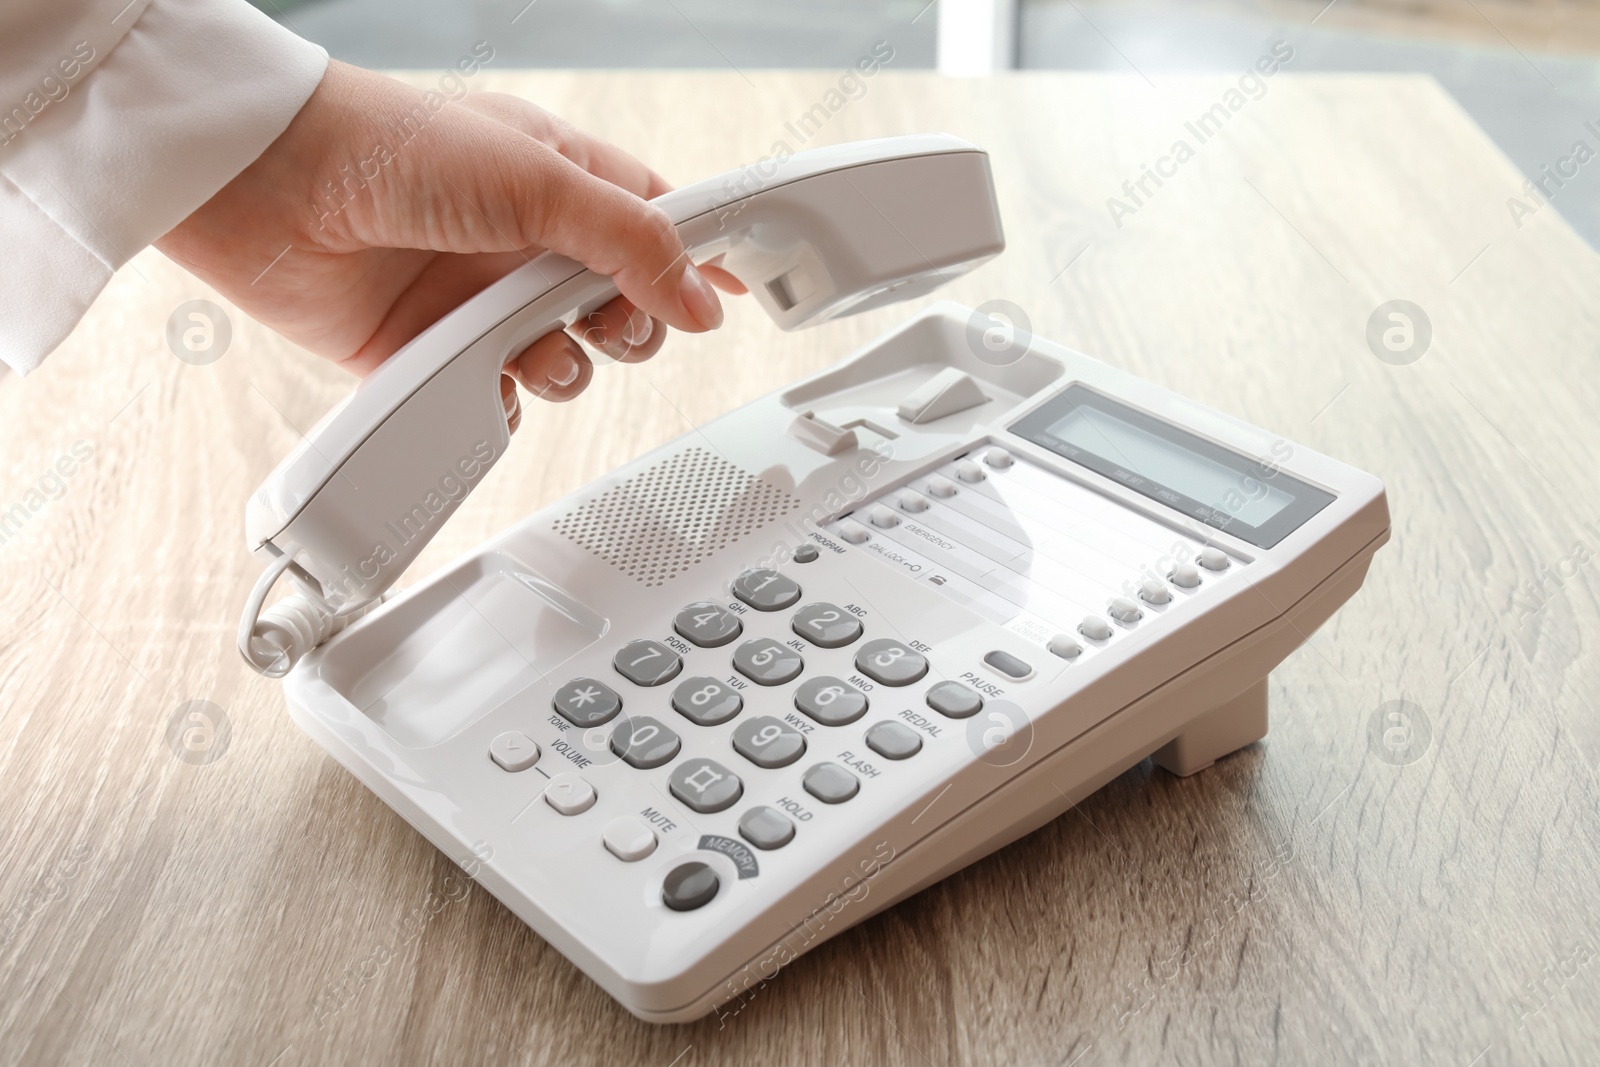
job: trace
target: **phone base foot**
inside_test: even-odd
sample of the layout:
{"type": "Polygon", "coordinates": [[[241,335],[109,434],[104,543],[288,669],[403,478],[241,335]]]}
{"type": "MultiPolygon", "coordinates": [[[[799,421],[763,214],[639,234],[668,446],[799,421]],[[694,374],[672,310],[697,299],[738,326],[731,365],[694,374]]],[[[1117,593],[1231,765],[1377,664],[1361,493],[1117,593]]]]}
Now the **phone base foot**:
{"type": "Polygon", "coordinates": [[[1153,761],[1173,774],[1186,777],[1211,766],[1215,761],[1264,737],[1268,728],[1268,699],[1267,678],[1263,677],[1236,696],[1204,713],[1192,722],[1185,731],[1152,754],[1153,761]]]}

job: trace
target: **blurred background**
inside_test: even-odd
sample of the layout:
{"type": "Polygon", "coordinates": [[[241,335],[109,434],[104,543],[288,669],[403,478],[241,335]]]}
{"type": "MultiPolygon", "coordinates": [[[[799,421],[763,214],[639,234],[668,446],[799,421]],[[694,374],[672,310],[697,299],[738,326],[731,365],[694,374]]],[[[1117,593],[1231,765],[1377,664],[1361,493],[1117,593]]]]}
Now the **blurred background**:
{"type": "Polygon", "coordinates": [[[895,44],[895,69],[932,68],[969,76],[1015,69],[1093,70],[1140,75],[1245,70],[1270,42],[1293,30],[1295,72],[1416,72],[1436,77],[1530,180],[1544,179],[1554,205],[1592,246],[1600,249],[1600,166],[1584,167],[1558,187],[1545,175],[1580,139],[1600,150],[1600,104],[1600,0],[954,0],[253,0],[263,11],[347,61],[376,68],[442,68],[456,61],[464,41],[491,40],[497,66],[604,68],[846,68],[858,58],[864,43],[886,38],[895,44]]]}

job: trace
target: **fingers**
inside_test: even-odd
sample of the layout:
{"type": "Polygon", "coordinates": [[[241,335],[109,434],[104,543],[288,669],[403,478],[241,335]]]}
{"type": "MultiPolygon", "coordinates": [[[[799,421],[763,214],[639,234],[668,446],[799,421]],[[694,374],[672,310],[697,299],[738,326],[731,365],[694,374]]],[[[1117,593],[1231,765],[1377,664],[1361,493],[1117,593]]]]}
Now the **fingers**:
{"type": "MultiPolygon", "coordinates": [[[[535,245],[554,250],[616,280],[620,292],[645,313],[682,331],[697,332],[716,328],[722,321],[721,305],[710,284],[688,260],[674,226],[664,212],[623,187],[587,171],[549,145],[527,135],[507,134],[507,125],[469,108],[458,108],[448,121],[436,121],[427,142],[400,156],[395,181],[387,183],[370,243],[432,248],[449,252],[503,252],[535,245]]],[[[622,166],[623,154],[590,145],[591,165],[622,166]]],[[[645,171],[618,177],[651,192],[658,180],[645,171]]]]}
{"type": "Polygon", "coordinates": [[[485,92],[472,94],[462,100],[463,104],[553,148],[576,165],[596,176],[647,200],[670,190],[671,186],[643,162],[614,145],[588,134],[557,116],[521,98],[507,94],[485,92]]]}
{"type": "Polygon", "coordinates": [[[666,337],[667,328],[641,311],[625,298],[619,296],[594,312],[574,322],[572,330],[582,342],[621,362],[639,362],[649,358],[659,351],[666,337]]]}
{"type": "Polygon", "coordinates": [[[577,396],[589,384],[595,369],[581,346],[563,331],[557,330],[537,340],[507,365],[507,369],[534,396],[554,402],[563,402],[577,396]]]}

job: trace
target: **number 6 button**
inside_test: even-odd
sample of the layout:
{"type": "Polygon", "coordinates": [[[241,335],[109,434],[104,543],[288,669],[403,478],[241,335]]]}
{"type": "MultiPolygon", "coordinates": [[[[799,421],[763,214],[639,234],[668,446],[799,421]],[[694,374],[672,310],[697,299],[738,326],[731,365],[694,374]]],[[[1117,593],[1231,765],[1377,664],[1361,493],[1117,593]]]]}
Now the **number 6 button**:
{"type": "Polygon", "coordinates": [[[862,625],[856,618],[831,603],[821,602],[806,605],[798,611],[792,621],[792,630],[800,636],[823,648],[839,648],[854,642],[863,634],[862,625]]]}
{"type": "Polygon", "coordinates": [[[641,686],[653,686],[661,684],[675,677],[681,669],[682,661],[678,655],[660,643],[652,640],[635,640],[623,646],[614,657],[613,663],[616,670],[631,681],[641,686]]]}
{"type": "Polygon", "coordinates": [[[879,683],[891,686],[903,686],[918,681],[928,672],[928,662],[924,657],[898,641],[880,638],[868,642],[861,647],[855,658],[855,665],[857,669],[879,683]]]}

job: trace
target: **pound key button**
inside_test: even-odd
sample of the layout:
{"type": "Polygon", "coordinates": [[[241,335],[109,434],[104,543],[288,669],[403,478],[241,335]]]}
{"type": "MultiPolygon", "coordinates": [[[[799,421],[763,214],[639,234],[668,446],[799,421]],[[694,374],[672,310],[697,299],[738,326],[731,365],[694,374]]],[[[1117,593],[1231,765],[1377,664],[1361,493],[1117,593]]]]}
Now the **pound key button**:
{"type": "Polygon", "coordinates": [[[709,814],[725,810],[736,802],[743,793],[741,780],[724,766],[710,759],[696,758],[682,762],[672,771],[669,781],[669,789],[672,795],[697,813],[709,814]]]}
{"type": "Polygon", "coordinates": [[[716,895],[720,887],[720,881],[710,866],[700,861],[688,861],[674,868],[665,878],[662,890],[662,902],[671,910],[682,912],[695,910],[710,902],[716,895]]]}

